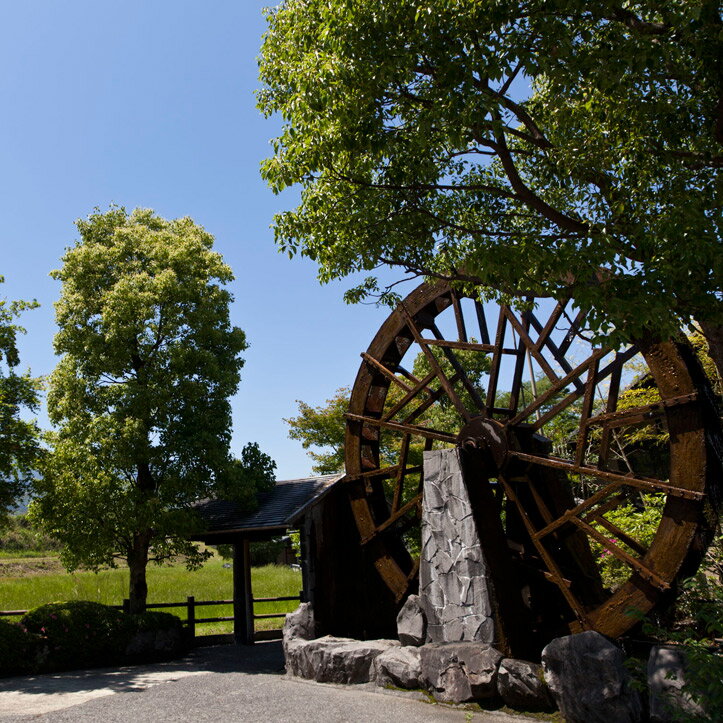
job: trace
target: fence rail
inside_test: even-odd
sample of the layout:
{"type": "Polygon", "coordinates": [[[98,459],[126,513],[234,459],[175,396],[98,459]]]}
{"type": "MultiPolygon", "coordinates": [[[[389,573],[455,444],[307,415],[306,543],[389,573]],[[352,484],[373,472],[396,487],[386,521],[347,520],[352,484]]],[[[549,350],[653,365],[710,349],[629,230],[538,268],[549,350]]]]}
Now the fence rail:
{"type": "MultiPolygon", "coordinates": [[[[210,623],[235,621],[233,616],[202,617],[196,617],[196,608],[217,605],[233,605],[234,600],[219,600],[197,601],[194,596],[187,596],[186,601],[180,602],[147,603],[145,608],[150,609],[185,608],[187,617],[186,622],[190,637],[194,640],[201,636],[196,636],[196,625],[210,623]]],[[[288,596],[253,598],[253,604],[259,603],[293,601],[300,601],[301,595],[288,596]]],[[[281,636],[281,629],[276,630],[265,630],[255,631],[255,638],[259,640],[266,640],[281,636]]],[[[0,617],[20,617],[26,614],[29,610],[0,610],[0,617]]],[[[277,618],[284,618],[286,613],[253,614],[254,620],[277,618]]],[[[110,607],[129,612],[130,600],[125,599],[122,605],[111,605],[110,607]]]]}

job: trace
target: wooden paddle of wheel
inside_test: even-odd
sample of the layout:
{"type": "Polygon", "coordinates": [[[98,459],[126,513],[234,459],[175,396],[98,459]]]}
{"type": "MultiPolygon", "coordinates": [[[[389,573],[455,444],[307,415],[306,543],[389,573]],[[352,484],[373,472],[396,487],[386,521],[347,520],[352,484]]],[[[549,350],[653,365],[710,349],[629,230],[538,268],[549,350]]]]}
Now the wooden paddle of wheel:
{"type": "Polygon", "coordinates": [[[717,421],[710,411],[710,392],[693,352],[685,343],[641,341],[617,351],[591,345],[579,330],[584,315],[569,304],[540,300],[533,311],[524,312],[458,295],[443,284],[424,284],[411,293],[384,322],[364,357],[351,396],[346,435],[346,483],[363,548],[400,604],[416,588],[419,563],[419,516],[421,507],[422,451],[454,446],[461,448],[464,472],[494,591],[498,644],[510,652],[529,654],[557,635],[591,628],[613,638],[622,635],[637,622],[632,612],[647,613],[700,561],[714,525],[710,491],[719,472],[707,441],[717,421]],[[620,527],[619,513],[639,524],[620,527]],[[646,404],[635,403],[645,388],[646,404]],[[604,564],[613,580],[601,576],[604,564]]]}

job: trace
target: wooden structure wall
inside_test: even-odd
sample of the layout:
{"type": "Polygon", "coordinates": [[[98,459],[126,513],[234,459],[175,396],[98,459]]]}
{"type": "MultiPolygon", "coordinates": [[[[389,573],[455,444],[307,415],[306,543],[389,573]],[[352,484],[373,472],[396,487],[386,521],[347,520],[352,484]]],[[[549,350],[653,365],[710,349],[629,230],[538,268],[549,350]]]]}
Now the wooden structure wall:
{"type": "Polygon", "coordinates": [[[398,606],[389,590],[377,572],[361,544],[343,481],[338,484],[317,504],[310,508],[298,522],[302,544],[302,566],[305,600],[312,603],[317,623],[317,633],[364,639],[396,637],[396,617],[398,606]]]}

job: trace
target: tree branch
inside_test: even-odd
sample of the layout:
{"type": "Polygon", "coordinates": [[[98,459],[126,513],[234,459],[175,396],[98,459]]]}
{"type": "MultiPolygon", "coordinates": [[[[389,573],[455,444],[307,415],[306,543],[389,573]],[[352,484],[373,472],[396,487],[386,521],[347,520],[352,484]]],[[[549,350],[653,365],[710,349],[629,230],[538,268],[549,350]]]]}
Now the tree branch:
{"type": "Polygon", "coordinates": [[[645,35],[663,35],[667,34],[672,30],[671,26],[665,23],[651,22],[642,20],[630,10],[622,8],[616,8],[611,15],[606,18],[610,20],[620,21],[630,29],[638,33],[645,35]]]}
{"type": "Polygon", "coordinates": [[[529,207],[539,212],[546,218],[564,230],[579,234],[587,234],[590,230],[589,225],[573,218],[552,207],[533,192],[522,180],[515,165],[514,160],[506,142],[503,132],[497,130],[495,133],[497,145],[498,156],[513,189],[516,193],[518,198],[529,207]]]}

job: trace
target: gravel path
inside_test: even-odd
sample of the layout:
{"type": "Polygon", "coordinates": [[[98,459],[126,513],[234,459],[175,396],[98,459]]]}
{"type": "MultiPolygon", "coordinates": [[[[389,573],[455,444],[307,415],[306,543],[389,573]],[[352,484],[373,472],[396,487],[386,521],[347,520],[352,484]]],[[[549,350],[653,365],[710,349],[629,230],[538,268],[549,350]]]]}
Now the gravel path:
{"type": "Polygon", "coordinates": [[[421,723],[426,721],[457,723],[472,721],[479,723],[530,722],[530,718],[494,712],[474,712],[430,703],[422,693],[381,690],[371,685],[347,686],[320,684],[286,676],[283,671],[283,659],[279,642],[270,642],[244,648],[229,645],[198,649],[182,660],[152,665],[3,679],[0,683],[0,721],[4,723],[32,721],[52,722],[155,723],[175,721],[252,721],[282,723],[339,723],[348,721],[368,723],[421,723]]]}

